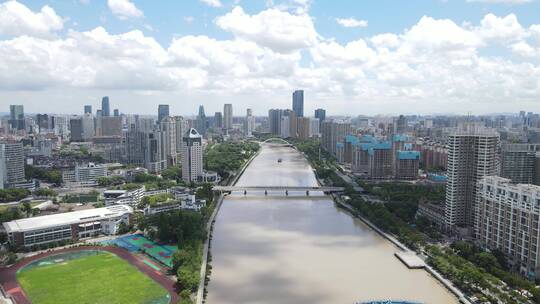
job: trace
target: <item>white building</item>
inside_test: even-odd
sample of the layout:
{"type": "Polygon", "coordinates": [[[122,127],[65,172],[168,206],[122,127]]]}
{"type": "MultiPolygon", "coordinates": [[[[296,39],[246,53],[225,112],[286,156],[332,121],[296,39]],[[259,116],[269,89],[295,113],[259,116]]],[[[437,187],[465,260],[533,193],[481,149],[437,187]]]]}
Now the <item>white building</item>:
{"type": "Polygon", "coordinates": [[[251,109],[247,109],[246,117],[244,123],[244,133],[246,137],[251,137],[253,136],[252,133],[255,129],[255,118],[252,114],[252,110],[251,109]]]}
{"type": "Polygon", "coordinates": [[[140,203],[142,199],[145,195],[145,187],[143,186],[137,189],[129,190],[108,190],[104,191],[104,201],[106,206],[117,205],[128,205],[133,207],[140,203]]]}
{"type": "Polygon", "coordinates": [[[182,176],[183,180],[189,182],[193,181],[197,181],[202,178],[203,174],[203,157],[202,136],[192,127],[183,137],[182,167],[182,176]]]}
{"type": "Polygon", "coordinates": [[[108,207],[84,210],[50,215],[21,219],[3,223],[4,228],[8,236],[8,241],[16,247],[31,247],[31,246],[70,240],[77,240],[96,236],[102,234],[110,235],[117,233],[121,223],[128,225],[130,224],[130,218],[133,211],[131,207],[124,205],[117,205],[108,207]]]}
{"type": "Polygon", "coordinates": [[[512,184],[510,179],[494,176],[481,178],[478,184],[477,201],[478,207],[476,212],[475,233],[476,240],[482,247],[501,250],[509,259],[511,265],[522,274],[532,278],[540,278],[540,220],[540,186],[524,184],[512,184]]]}
{"type": "Polygon", "coordinates": [[[82,137],[84,141],[91,141],[95,134],[95,127],[94,118],[92,114],[90,113],[85,113],[82,118],[82,137]]]}
{"type": "Polygon", "coordinates": [[[92,163],[87,163],[89,164],[81,166],[77,165],[73,170],[67,170],[63,172],[63,181],[66,183],[78,183],[84,186],[91,186],[97,184],[97,179],[101,177],[106,177],[108,174],[108,169],[107,165],[100,165],[92,163]]]}
{"type": "Polygon", "coordinates": [[[290,136],[290,117],[288,116],[283,116],[281,117],[280,126],[280,133],[281,131],[280,137],[285,138],[289,138],[290,136]]]}
{"type": "Polygon", "coordinates": [[[233,111],[232,104],[225,104],[224,107],[224,118],[223,125],[224,129],[232,129],[233,125],[233,111]]]}
{"type": "Polygon", "coordinates": [[[460,227],[472,228],[474,224],[474,218],[475,204],[478,180],[484,176],[495,175],[498,173],[497,157],[497,147],[499,140],[499,135],[494,129],[490,129],[471,124],[465,124],[449,135],[447,140],[448,152],[448,166],[447,173],[448,179],[446,187],[445,221],[447,228],[452,229],[460,227]]]}
{"type": "Polygon", "coordinates": [[[164,118],[160,123],[161,133],[162,137],[161,142],[163,153],[167,161],[168,166],[175,166],[177,163],[177,154],[176,150],[177,146],[176,139],[177,141],[176,130],[177,130],[176,125],[176,120],[173,118],[168,116],[164,118]]]}

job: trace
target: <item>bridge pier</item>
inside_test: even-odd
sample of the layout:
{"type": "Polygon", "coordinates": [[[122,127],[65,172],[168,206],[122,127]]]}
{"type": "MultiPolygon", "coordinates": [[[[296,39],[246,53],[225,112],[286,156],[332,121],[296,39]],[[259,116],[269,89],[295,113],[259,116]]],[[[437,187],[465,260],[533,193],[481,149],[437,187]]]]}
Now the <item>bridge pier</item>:
{"type": "Polygon", "coordinates": [[[247,190],[244,190],[244,196],[248,195],[247,194],[247,190]]]}
{"type": "Polygon", "coordinates": [[[309,190],[306,190],[306,196],[309,196],[309,190]]]}
{"type": "Polygon", "coordinates": [[[265,196],[269,195],[268,194],[267,190],[265,190],[265,196]]]}
{"type": "Polygon", "coordinates": [[[288,196],[288,190],[286,190],[285,193],[286,196],[288,196]]]}

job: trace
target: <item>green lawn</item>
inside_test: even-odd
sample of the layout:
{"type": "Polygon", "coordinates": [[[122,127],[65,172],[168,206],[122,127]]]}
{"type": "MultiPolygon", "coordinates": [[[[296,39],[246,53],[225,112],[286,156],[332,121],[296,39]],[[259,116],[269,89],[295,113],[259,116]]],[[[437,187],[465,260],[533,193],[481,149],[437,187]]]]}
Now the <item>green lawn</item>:
{"type": "Polygon", "coordinates": [[[17,276],[20,284],[29,297],[33,304],[55,304],[90,303],[122,304],[167,303],[167,301],[155,301],[159,298],[164,298],[167,293],[165,289],[127,262],[108,252],[101,252],[96,255],[87,256],[57,264],[38,267],[20,271],[17,276]]]}

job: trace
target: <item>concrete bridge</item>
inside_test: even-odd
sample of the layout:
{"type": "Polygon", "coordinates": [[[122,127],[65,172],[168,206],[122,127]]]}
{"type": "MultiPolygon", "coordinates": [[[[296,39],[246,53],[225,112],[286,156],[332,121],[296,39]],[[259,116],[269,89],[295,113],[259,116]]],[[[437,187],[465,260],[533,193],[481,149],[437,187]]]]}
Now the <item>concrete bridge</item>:
{"type": "Polygon", "coordinates": [[[263,191],[267,196],[269,191],[283,191],[287,197],[290,191],[305,192],[308,197],[311,192],[322,192],[326,193],[337,192],[342,192],[345,190],[344,187],[312,187],[290,186],[214,186],[213,189],[214,191],[225,192],[229,192],[238,191],[243,192],[246,196],[248,192],[257,191],[263,191]]]}

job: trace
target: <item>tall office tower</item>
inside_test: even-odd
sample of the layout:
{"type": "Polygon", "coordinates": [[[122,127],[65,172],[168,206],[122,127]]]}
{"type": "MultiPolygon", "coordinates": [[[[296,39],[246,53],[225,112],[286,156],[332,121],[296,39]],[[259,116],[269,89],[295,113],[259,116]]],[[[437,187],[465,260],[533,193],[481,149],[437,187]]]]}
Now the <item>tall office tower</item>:
{"type": "Polygon", "coordinates": [[[407,129],[407,119],[404,115],[400,115],[394,124],[395,128],[395,134],[402,134],[406,133],[407,129]]]}
{"type": "Polygon", "coordinates": [[[50,130],[51,128],[51,123],[50,118],[48,114],[37,114],[36,117],[37,124],[39,128],[39,132],[41,133],[47,130],[50,130]]]}
{"type": "Polygon", "coordinates": [[[108,96],[104,96],[102,99],[102,105],[101,109],[102,111],[102,115],[103,117],[107,117],[110,116],[110,107],[109,98],[108,96]]]}
{"type": "Polygon", "coordinates": [[[25,127],[24,110],[24,106],[22,105],[10,105],[10,118],[9,122],[11,126],[12,129],[17,130],[24,130],[26,126],[25,127]]]}
{"type": "Polygon", "coordinates": [[[176,149],[177,159],[181,156],[182,152],[183,139],[183,135],[187,132],[187,127],[186,122],[182,116],[175,116],[174,119],[175,119],[176,135],[176,141],[175,139],[176,145],[176,149]]]}
{"type": "Polygon", "coordinates": [[[244,123],[244,133],[246,137],[251,137],[253,136],[252,133],[254,131],[255,127],[255,118],[252,114],[252,110],[251,109],[247,109],[246,113],[246,117],[244,123]]]}
{"type": "Polygon", "coordinates": [[[447,140],[448,152],[448,161],[445,210],[445,220],[446,228],[453,230],[460,227],[471,228],[474,223],[474,214],[478,180],[484,176],[497,175],[498,171],[497,156],[497,147],[499,140],[499,135],[494,129],[490,129],[470,123],[465,123],[457,128],[454,132],[449,135],[447,140]]]}
{"type": "Polygon", "coordinates": [[[352,132],[351,124],[347,122],[341,121],[324,121],[321,129],[322,137],[321,144],[324,149],[329,152],[333,155],[336,155],[336,151],[337,143],[343,143],[345,136],[351,134],[352,132]]]}
{"type": "Polygon", "coordinates": [[[540,199],[540,186],[520,184],[512,184],[510,180],[495,176],[488,176],[481,179],[478,184],[478,194],[475,227],[475,239],[481,246],[492,250],[497,249],[503,252],[514,267],[522,274],[532,279],[540,277],[540,239],[539,221],[540,213],[538,206],[540,199]]]}
{"type": "Polygon", "coordinates": [[[144,166],[145,164],[146,134],[138,128],[136,123],[134,123],[129,125],[128,129],[123,133],[124,154],[124,160],[127,164],[144,166]]]}
{"type": "Polygon", "coordinates": [[[315,118],[318,118],[319,120],[319,130],[323,129],[322,128],[322,123],[325,121],[326,117],[326,111],[323,109],[320,108],[315,110],[315,118]]]}
{"type": "Polygon", "coordinates": [[[169,105],[162,104],[158,106],[158,123],[165,117],[166,117],[170,116],[169,107],[169,105]]]}
{"type": "Polygon", "coordinates": [[[103,117],[99,120],[101,120],[101,132],[98,136],[118,136],[118,137],[122,136],[122,121],[121,117],[103,117]]]}
{"type": "Polygon", "coordinates": [[[177,162],[177,151],[176,153],[177,146],[176,142],[177,138],[176,131],[176,119],[172,117],[167,116],[161,121],[160,125],[162,137],[162,147],[163,153],[167,161],[168,166],[176,166],[177,162]]]}
{"type": "Polygon", "coordinates": [[[268,114],[269,120],[269,130],[271,134],[280,136],[281,134],[281,118],[283,114],[283,110],[279,109],[270,109],[268,114]]]}
{"type": "Polygon", "coordinates": [[[96,117],[103,117],[103,111],[99,109],[97,110],[96,111],[96,117]]]}
{"type": "Polygon", "coordinates": [[[292,96],[293,102],[293,111],[296,113],[297,117],[303,117],[304,115],[304,91],[302,90],[297,90],[295,91],[294,91],[292,96]]]}
{"type": "Polygon", "coordinates": [[[91,113],[85,113],[82,118],[82,127],[81,125],[82,131],[82,140],[86,141],[90,141],[94,136],[95,134],[95,130],[94,119],[91,113]]]}
{"type": "MultiPolygon", "coordinates": [[[[297,132],[299,140],[306,140],[310,138],[311,134],[310,128],[311,126],[311,119],[306,117],[300,117],[298,118],[297,119],[297,126],[298,132],[297,132]]],[[[317,122],[317,128],[318,126],[318,120],[317,122]]]]}
{"type": "Polygon", "coordinates": [[[320,135],[320,122],[318,118],[310,118],[310,133],[309,137],[319,137],[320,135]]]}
{"type": "Polygon", "coordinates": [[[26,181],[25,180],[24,157],[24,150],[22,142],[0,142],[0,153],[2,156],[4,162],[3,166],[4,172],[4,177],[2,178],[5,184],[9,186],[10,185],[26,181]]]}
{"type": "Polygon", "coordinates": [[[202,140],[202,136],[192,127],[183,137],[182,167],[182,177],[184,181],[189,182],[194,181],[198,181],[202,177],[203,173],[203,157],[202,140]]]}
{"type": "Polygon", "coordinates": [[[71,134],[70,141],[73,142],[80,142],[84,141],[83,136],[83,119],[81,118],[73,118],[71,119],[70,120],[70,136],[71,134]]]}
{"type": "Polygon", "coordinates": [[[196,128],[200,134],[204,136],[206,133],[207,120],[205,114],[204,107],[205,106],[201,105],[199,107],[197,119],[196,128]]]}
{"type": "Polygon", "coordinates": [[[221,112],[215,112],[214,119],[214,127],[217,129],[222,129],[223,127],[223,117],[221,112]]]}
{"type": "Polygon", "coordinates": [[[84,114],[90,113],[91,115],[92,113],[92,106],[90,105],[85,105],[84,108],[84,114]]]}
{"type": "Polygon", "coordinates": [[[120,116],[119,113],[119,109],[114,109],[113,113],[114,111],[114,117],[119,117],[120,116]]]}
{"type": "Polygon", "coordinates": [[[501,176],[510,179],[513,183],[520,184],[532,184],[535,173],[535,163],[536,153],[540,151],[540,144],[514,144],[506,143],[501,146],[501,176]]]}
{"type": "Polygon", "coordinates": [[[233,115],[233,111],[232,104],[225,104],[224,107],[224,122],[223,120],[224,125],[224,129],[232,129],[233,115]]]}
{"type": "Polygon", "coordinates": [[[163,154],[161,141],[162,137],[160,130],[155,130],[145,134],[145,166],[149,171],[154,173],[158,173],[162,171],[167,168],[167,163],[166,159],[163,154]]]}

